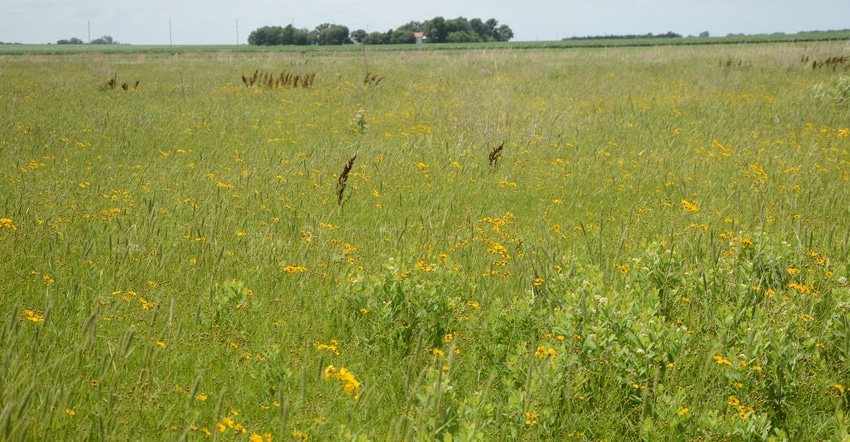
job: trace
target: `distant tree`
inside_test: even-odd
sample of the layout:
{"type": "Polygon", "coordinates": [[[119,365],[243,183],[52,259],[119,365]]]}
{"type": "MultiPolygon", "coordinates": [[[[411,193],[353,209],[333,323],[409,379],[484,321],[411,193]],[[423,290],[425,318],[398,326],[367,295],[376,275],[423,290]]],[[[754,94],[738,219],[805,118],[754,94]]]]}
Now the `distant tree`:
{"type": "Polygon", "coordinates": [[[349,37],[349,28],[345,26],[326,23],[316,27],[315,31],[316,39],[316,43],[320,45],[341,45],[348,41],[349,37]]]}
{"type": "Polygon", "coordinates": [[[308,45],[314,43],[310,32],[305,28],[296,28],[291,24],[286,26],[283,30],[279,44],[284,45],[308,45]]]}
{"type": "Polygon", "coordinates": [[[406,29],[394,31],[389,39],[389,44],[412,44],[416,43],[416,38],[414,34],[414,31],[406,29]]]}
{"type": "Polygon", "coordinates": [[[508,41],[513,37],[513,31],[506,25],[499,25],[498,21],[491,18],[485,22],[478,18],[468,20],[463,17],[447,20],[441,16],[423,22],[411,21],[394,30],[390,29],[386,33],[376,32],[368,33],[361,28],[351,32],[347,26],[328,23],[321,24],[311,31],[295,28],[290,24],[285,27],[275,26],[265,26],[252,31],[248,38],[249,45],[338,45],[350,42],[369,45],[384,44],[411,44],[416,43],[415,33],[422,32],[428,43],[456,42],[508,41]]]}
{"type": "Polygon", "coordinates": [[[423,23],[416,21],[411,21],[399,27],[396,30],[396,32],[401,31],[422,32],[423,28],[423,23]]]}
{"type": "Polygon", "coordinates": [[[446,38],[446,42],[453,43],[457,43],[478,42],[482,41],[481,37],[473,32],[463,30],[459,31],[450,32],[446,38]]]}
{"type": "Polygon", "coordinates": [[[269,46],[283,44],[281,41],[283,36],[284,28],[277,26],[265,26],[255,30],[249,34],[248,41],[248,45],[265,46],[269,46]]]}
{"type": "Polygon", "coordinates": [[[704,31],[699,33],[699,37],[704,38],[706,38],[710,36],[708,31],[704,31]]]}
{"type": "Polygon", "coordinates": [[[502,24],[495,32],[495,37],[496,41],[501,41],[505,42],[513,39],[514,35],[513,31],[508,25],[502,24]]]}
{"type": "Polygon", "coordinates": [[[76,37],[72,37],[72,38],[68,40],[68,44],[84,44],[84,42],[80,39],[76,37]]]}
{"type": "Polygon", "coordinates": [[[305,45],[310,44],[310,33],[305,29],[300,29],[296,28],[290,24],[285,27],[275,26],[265,26],[257,29],[250,34],[248,38],[249,45],[265,46],[284,45],[305,45]]]}
{"type": "Polygon", "coordinates": [[[369,45],[373,45],[384,44],[384,38],[385,34],[378,32],[373,32],[364,37],[362,41],[363,44],[369,45]]]}
{"type": "Polygon", "coordinates": [[[682,35],[676,33],[672,31],[669,31],[665,34],[654,35],[656,36],[654,37],[661,38],[682,38],[682,35]]]}
{"type": "Polygon", "coordinates": [[[365,30],[361,29],[357,29],[359,30],[352,31],[349,36],[349,38],[352,42],[359,43],[363,43],[363,42],[365,38],[368,34],[365,30]]]}
{"type": "Polygon", "coordinates": [[[446,20],[446,26],[447,24],[449,34],[453,32],[465,32],[470,33],[474,32],[468,20],[462,16],[454,19],[446,20]]]}
{"type": "Polygon", "coordinates": [[[478,18],[474,18],[469,21],[469,23],[472,29],[483,41],[494,41],[493,30],[484,22],[478,18]]]}
{"type": "Polygon", "coordinates": [[[89,43],[94,44],[103,44],[105,45],[118,44],[118,42],[113,40],[114,39],[110,36],[106,35],[92,41],[89,43]]]}
{"type": "Polygon", "coordinates": [[[446,21],[443,17],[439,16],[427,21],[423,25],[423,31],[428,43],[441,43],[445,42],[449,31],[446,21]]]}

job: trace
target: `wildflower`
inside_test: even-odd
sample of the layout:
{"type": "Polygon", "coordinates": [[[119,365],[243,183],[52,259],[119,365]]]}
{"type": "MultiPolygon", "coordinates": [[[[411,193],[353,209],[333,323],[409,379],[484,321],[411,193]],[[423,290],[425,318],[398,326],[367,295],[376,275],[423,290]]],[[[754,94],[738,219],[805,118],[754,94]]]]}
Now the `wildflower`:
{"type": "Polygon", "coordinates": [[[98,386],[99,382],[99,381],[95,379],[91,379],[93,380],[90,380],[90,384],[95,387],[98,386]]]}
{"type": "Polygon", "coordinates": [[[731,365],[731,362],[725,359],[722,356],[716,355],[712,358],[720,365],[731,365]]]}
{"type": "Polygon", "coordinates": [[[13,224],[11,219],[9,218],[0,218],[0,228],[4,228],[13,230],[17,230],[17,227],[13,224]]]}
{"type": "Polygon", "coordinates": [[[344,386],[344,390],[346,394],[350,395],[355,392],[355,399],[359,398],[359,390],[360,384],[355,378],[352,373],[348,372],[345,368],[341,368],[339,374],[338,378],[343,382],[344,386]]]}
{"type": "Polygon", "coordinates": [[[287,267],[283,268],[284,271],[291,274],[298,272],[303,272],[307,270],[306,268],[300,266],[294,265],[288,265],[287,267]]]}
{"type": "Polygon", "coordinates": [[[445,353],[441,350],[436,348],[435,347],[432,351],[435,356],[443,356],[444,354],[445,353]]]}
{"type": "Polygon", "coordinates": [[[369,310],[365,308],[361,308],[359,311],[363,314],[365,314],[369,313],[369,310]]]}
{"type": "Polygon", "coordinates": [[[836,389],[841,393],[845,393],[846,389],[842,384],[835,384],[834,387],[836,389]]]}
{"type": "Polygon", "coordinates": [[[42,315],[37,314],[31,310],[27,309],[23,312],[25,318],[30,321],[35,322],[42,322],[44,319],[42,315]]]}
{"type": "Polygon", "coordinates": [[[297,431],[293,431],[292,436],[302,441],[306,441],[308,438],[308,436],[304,433],[300,431],[296,430],[297,431]]]}
{"type": "Polygon", "coordinates": [[[797,292],[802,293],[806,293],[811,291],[809,287],[808,286],[804,286],[796,283],[792,283],[788,284],[788,287],[797,290],[797,292]]]}
{"type": "Polygon", "coordinates": [[[324,371],[324,380],[327,381],[332,377],[334,377],[339,373],[333,365],[329,365],[324,371]]]}
{"type": "Polygon", "coordinates": [[[547,356],[551,358],[555,358],[557,355],[554,349],[550,347],[547,351],[544,346],[539,346],[536,351],[534,355],[536,357],[540,359],[542,359],[546,357],[547,356]]]}
{"type": "Polygon", "coordinates": [[[525,412],[525,415],[527,419],[525,423],[528,426],[532,426],[536,424],[537,422],[538,415],[530,412],[525,412]]]}
{"type": "Polygon", "coordinates": [[[681,202],[682,203],[682,207],[685,211],[692,212],[697,212],[701,209],[699,207],[695,205],[695,204],[683,199],[681,202]]]}
{"type": "Polygon", "coordinates": [[[324,372],[324,378],[327,382],[332,376],[343,382],[343,388],[346,394],[350,395],[355,392],[355,400],[359,398],[359,394],[360,382],[356,380],[353,374],[344,368],[337,370],[333,365],[329,365],[324,372]]]}
{"type": "Polygon", "coordinates": [[[454,336],[450,333],[448,334],[446,334],[444,338],[445,342],[448,343],[452,341],[453,337],[454,336]]]}
{"type": "Polygon", "coordinates": [[[157,341],[156,344],[161,348],[166,348],[167,344],[165,342],[161,341],[157,341]]]}
{"type": "Polygon", "coordinates": [[[740,404],[740,400],[735,396],[730,394],[728,404],[732,406],[737,406],[740,404]]]}
{"type": "Polygon", "coordinates": [[[65,411],[69,416],[73,416],[75,415],[75,411],[72,409],[67,409],[66,407],[65,411]]]}
{"type": "Polygon", "coordinates": [[[433,268],[427,261],[420,259],[417,263],[417,267],[424,271],[428,272],[433,270],[433,268]]]}
{"type": "Polygon", "coordinates": [[[683,416],[689,412],[690,411],[689,408],[684,408],[678,412],[679,417],[680,416],[683,416]]]}
{"type": "Polygon", "coordinates": [[[326,344],[316,343],[317,349],[321,350],[325,349],[330,351],[336,355],[340,354],[336,346],[337,342],[336,340],[331,340],[330,344],[326,344]]]}

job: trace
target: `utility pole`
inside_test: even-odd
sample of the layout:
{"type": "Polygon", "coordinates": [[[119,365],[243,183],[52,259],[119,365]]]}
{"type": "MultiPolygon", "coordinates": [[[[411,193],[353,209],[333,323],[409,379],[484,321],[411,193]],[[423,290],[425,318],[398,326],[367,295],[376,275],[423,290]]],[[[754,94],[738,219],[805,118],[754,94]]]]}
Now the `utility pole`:
{"type": "Polygon", "coordinates": [[[91,41],[91,37],[90,24],[90,20],[88,20],[88,42],[90,45],[91,41]]]}
{"type": "Polygon", "coordinates": [[[239,29],[238,18],[236,18],[236,44],[238,47],[239,43],[239,29]]]}
{"type": "Polygon", "coordinates": [[[172,30],[171,25],[171,19],[169,19],[169,39],[170,49],[173,50],[172,30]]]}

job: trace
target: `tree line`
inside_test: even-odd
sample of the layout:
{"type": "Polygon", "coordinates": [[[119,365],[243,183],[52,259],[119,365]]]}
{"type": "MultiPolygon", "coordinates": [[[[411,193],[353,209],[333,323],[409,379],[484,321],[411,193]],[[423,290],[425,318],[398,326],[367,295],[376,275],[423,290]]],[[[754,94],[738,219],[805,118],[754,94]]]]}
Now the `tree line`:
{"type": "Polygon", "coordinates": [[[682,35],[670,31],[664,34],[657,34],[649,33],[640,35],[636,34],[616,35],[592,36],[577,36],[561,39],[564,40],[587,40],[606,39],[604,40],[613,39],[631,39],[654,38],[682,38],[682,35]]]}
{"type": "MultiPolygon", "coordinates": [[[[90,41],[90,44],[120,44],[116,41],[110,36],[106,35],[99,38],[90,41]]],[[[73,37],[69,39],[61,39],[56,42],[56,44],[85,44],[84,41],[76,37],[73,37]]]]}
{"type": "Polygon", "coordinates": [[[509,25],[501,24],[493,17],[485,21],[479,18],[468,20],[463,17],[448,20],[439,16],[425,22],[413,21],[385,32],[368,32],[362,29],[350,31],[348,27],[343,25],[324,23],[311,30],[304,28],[296,28],[290,24],[285,27],[277,26],[265,26],[252,31],[248,38],[248,44],[261,46],[284,45],[327,45],[360,44],[374,45],[383,44],[411,44],[419,42],[416,34],[421,33],[423,43],[452,43],[509,41],[515,36],[509,25]]]}

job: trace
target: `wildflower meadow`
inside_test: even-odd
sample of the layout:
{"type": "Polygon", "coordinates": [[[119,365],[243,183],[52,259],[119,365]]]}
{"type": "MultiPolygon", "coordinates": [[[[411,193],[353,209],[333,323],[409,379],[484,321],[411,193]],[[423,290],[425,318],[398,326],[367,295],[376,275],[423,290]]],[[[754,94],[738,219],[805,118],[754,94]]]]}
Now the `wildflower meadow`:
{"type": "Polygon", "coordinates": [[[0,56],[0,301],[0,440],[15,440],[418,441],[567,440],[849,440],[850,425],[850,58],[843,42],[565,49],[490,47],[414,50],[345,49],[321,50],[35,53],[0,56]]]}

